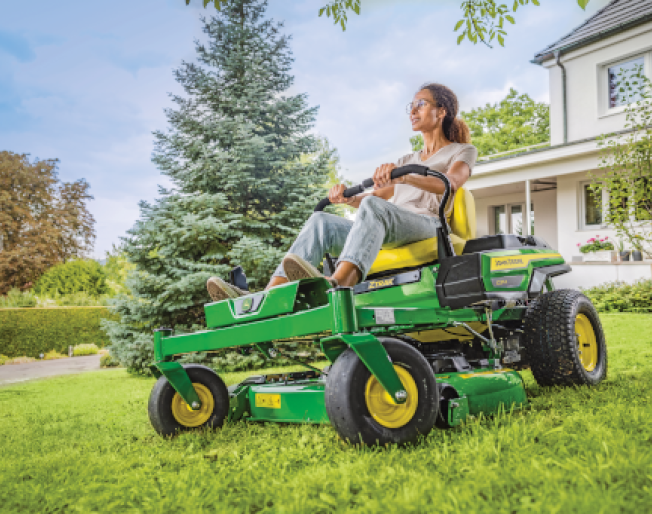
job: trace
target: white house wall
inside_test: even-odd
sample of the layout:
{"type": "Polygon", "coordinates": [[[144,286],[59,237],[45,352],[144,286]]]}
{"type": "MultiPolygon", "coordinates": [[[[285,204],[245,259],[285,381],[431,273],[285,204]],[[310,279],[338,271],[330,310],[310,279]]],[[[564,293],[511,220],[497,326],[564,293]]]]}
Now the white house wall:
{"type": "Polygon", "coordinates": [[[555,288],[569,288],[574,289],[589,288],[609,282],[613,282],[617,281],[631,283],[635,282],[642,279],[650,279],[652,276],[652,265],[648,262],[641,262],[639,263],[629,262],[617,264],[579,263],[574,264],[570,263],[572,268],[572,272],[555,277],[553,280],[555,288]]]}
{"type": "MultiPolygon", "coordinates": [[[[567,103],[568,141],[580,140],[611,132],[623,130],[625,122],[625,113],[606,114],[606,93],[599,88],[606,87],[606,76],[601,73],[605,66],[652,50],[652,23],[647,23],[568,53],[561,56],[561,62],[565,66],[567,75],[567,103]]],[[[549,70],[551,113],[551,145],[563,144],[563,104],[561,71],[553,59],[543,63],[549,70]]],[[[646,63],[648,77],[652,74],[650,57],[648,54],[646,63]]]]}

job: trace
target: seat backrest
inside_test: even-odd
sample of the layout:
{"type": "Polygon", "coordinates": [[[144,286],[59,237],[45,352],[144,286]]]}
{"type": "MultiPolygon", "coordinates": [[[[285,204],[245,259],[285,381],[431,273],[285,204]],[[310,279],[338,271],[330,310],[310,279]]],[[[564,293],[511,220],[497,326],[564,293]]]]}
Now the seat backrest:
{"type": "Polygon", "coordinates": [[[475,205],[473,196],[470,191],[460,188],[455,195],[453,207],[453,211],[450,223],[452,233],[464,240],[476,239],[476,226],[475,205]]]}

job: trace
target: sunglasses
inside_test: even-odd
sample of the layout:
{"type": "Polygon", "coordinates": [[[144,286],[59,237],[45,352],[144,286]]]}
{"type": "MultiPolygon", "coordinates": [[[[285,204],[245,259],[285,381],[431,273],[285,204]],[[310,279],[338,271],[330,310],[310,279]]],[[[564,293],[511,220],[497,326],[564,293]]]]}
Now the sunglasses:
{"type": "Polygon", "coordinates": [[[433,105],[433,107],[437,107],[434,103],[424,99],[420,99],[414,101],[407,104],[406,109],[407,114],[412,114],[410,113],[414,110],[419,110],[423,107],[429,104],[433,105]]]}

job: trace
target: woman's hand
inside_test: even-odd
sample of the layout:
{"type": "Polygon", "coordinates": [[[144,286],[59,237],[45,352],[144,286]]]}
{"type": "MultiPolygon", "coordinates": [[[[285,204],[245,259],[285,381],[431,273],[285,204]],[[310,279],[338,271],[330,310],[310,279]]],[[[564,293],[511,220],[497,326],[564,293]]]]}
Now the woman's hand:
{"type": "Polygon", "coordinates": [[[403,177],[393,180],[391,178],[391,172],[398,167],[395,164],[391,163],[389,164],[384,164],[377,168],[373,176],[374,186],[375,184],[375,189],[379,189],[385,187],[398,183],[403,183],[403,177]]]}
{"type": "Polygon", "coordinates": [[[332,204],[342,204],[340,203],[348,204],[350,199],[344,198],[343,193],[347,187],[343,184],[339,184],[334,186],[330,189],[328,194],[328,198],[332,204]]]}

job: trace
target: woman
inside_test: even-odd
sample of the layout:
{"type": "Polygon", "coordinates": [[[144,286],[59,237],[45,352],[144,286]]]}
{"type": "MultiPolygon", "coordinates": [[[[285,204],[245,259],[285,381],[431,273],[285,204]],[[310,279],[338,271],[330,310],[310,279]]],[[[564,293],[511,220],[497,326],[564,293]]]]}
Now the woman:
{"type": "MultiPolygon", "coordinates": [[[[423,86],[408,106],[412,129],[422,133],[425,148],[400,158],[396,164],[384,164],[377,168],[373,177],[375,187],[373,191],[347,199],[343,197],[344,185],[336,185],[328,192],[331,203],[343,203],[359,209],[355,222],[325,212],[315,212],[307,222],[281,264],[274,273],[266,289],[291,281],[322,275],[316,268],[327,252],[339,256],[339,264],[331,277],[325,277],[335,286],[352,286],[365,278],[381,247],[391,248],[434,237],[440,224],[437,214],[444,191],[444,185],[440,179],[410,174],[394,180],[389,177],[393,169],[409,164],[420,164],[447,174],[454,193],[469,179],[477,157],[477,149],[470,144],[469,130],[465,122],[458,118],[458,101],[456,95],[444,85],[431,83],[423,86]]],[[[217,277],[211,277],[207,283],[208,292],[214,301],[240,296],[247,293],[217,277]]],[[[445,211],[452,211],[452,196],[445,211]]]]}

